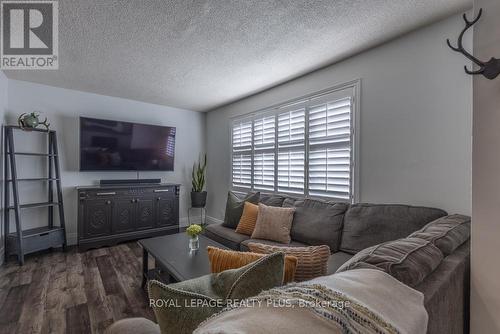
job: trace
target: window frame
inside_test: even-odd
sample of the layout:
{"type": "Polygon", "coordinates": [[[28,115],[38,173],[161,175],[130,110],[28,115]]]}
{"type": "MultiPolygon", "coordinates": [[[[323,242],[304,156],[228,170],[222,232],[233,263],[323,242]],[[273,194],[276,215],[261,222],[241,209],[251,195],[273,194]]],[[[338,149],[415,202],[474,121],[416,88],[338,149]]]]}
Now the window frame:
{"type": "Polygon", "coordinates": [[[261,191],[261,193],[283,195],[299,198],[315,198],[328,200],[354,203],[359,201],[360,188],[359,184],[360,176],[359,170],[360,160],[360,152],[359,148],[360,140],[360,120],[361,106],[360,102],[361,90],[361,79],[356,79],[349,82],[334,86],[324,90],[312,93],[264,108],[242,115],[231,118],[229,124],[230,141],[229,178],[230,189],[237,192],[261,191]],[[314,195],[309,195],[309,140],[308,136],[309,130],[309,108],[308,104],[312,101],[320,104],[321,98],[350,89],[352,89],[351,104],[351,133],[350,138],[351,142],[350,181],[350,200],[348,200],[337,197],[314,195]],[[267,117],[271,115],[275,116],[275,139],[274,146],[275,162],[277,161],[277,155],[279,151],[278,134],[278,114],[289,111],[299,107],[301,105],[305,106],[304,162],[304,193],[300,194],[283,191],[278,191],[278,164],[275,163],[274,170],[274,191],[254,189],[254,167],[255,145],[253,144],[254,136],[254,119],[267,117]],[[246,121],[252,121],[251,169],[251,187],[245,187],[233,186],[233,124],[237,122],[243,122],[246,121]]]}

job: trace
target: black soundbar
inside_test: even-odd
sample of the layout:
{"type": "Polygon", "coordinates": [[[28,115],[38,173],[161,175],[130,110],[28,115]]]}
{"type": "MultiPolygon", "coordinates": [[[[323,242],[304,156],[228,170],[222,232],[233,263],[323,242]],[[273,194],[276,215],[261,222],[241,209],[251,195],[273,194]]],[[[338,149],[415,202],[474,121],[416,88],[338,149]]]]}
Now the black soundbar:
{"type": "Polygon", "coordinates": [[[111,185],[130,184],[157,184],[161,183],[161,179],[117,179],[111,180],[107,179],[109,180],[100,180],[100,185],[111,185]]]}

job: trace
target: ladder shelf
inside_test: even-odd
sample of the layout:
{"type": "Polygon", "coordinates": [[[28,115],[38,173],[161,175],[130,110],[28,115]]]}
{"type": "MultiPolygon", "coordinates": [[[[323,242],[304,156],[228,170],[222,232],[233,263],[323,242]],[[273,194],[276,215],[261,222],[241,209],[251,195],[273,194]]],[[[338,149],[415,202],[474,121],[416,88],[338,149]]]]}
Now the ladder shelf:
{"type": "Polygon", "coordinates": [[[65,221],[58,152],[56,132],[52,130],[34,129],[29,131],[46,133],[48,137],[48,153],[26,152],[19,152],[15,150],[13,131],[22,129],[17,126],[4,126],[4,151],[6,155],[4,163],[4,185],[5,189],[4,196],[4,212],[6,256],[17,255],[18,261],[20,265],[24,264],[24,255],[46,249],[60,247],[64,250],[67,244],[65,229],[65,221]],[[24,156],[43,157],[48,159],[48,177],[19,178],[16,163],[16,156],[24,156]],[[48,183],[47,201],[21,204],[19,197],[19,190],[18,183],[39,181],[48,183]],[[21,209],[42,208],[48,207],[47,226],[28,229],[24,229],[20,213],[21,209]],[[54,207],[58,207],[59,221],[59,226],[54,226],[54,207]],[[11,211],[14,212],[15,231],[10,231],[11,211]],[[54,190],[56,190],[56,198],[54,198],[54,190]]]}

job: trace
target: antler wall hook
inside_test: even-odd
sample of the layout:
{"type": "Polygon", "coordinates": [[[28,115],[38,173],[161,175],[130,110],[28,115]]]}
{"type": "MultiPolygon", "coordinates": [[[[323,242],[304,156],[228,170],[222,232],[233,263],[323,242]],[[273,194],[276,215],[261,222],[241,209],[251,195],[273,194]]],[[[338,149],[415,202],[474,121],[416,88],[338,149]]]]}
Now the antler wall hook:
{"type": "Polygon", "coordinates": [[[497,77],[500,73],[500,59],[494,58],[493,57],[487,62],[483,62],[478,59],[464,49],[462,41],[465,32],[477,22],[480,18],[482,14],[482,7],[477,16],[474,20],[470,21],[467,18],[466,14],[463,14],[463,18],[465,22],[465,27],[459,35],[458,40],[457,47],[452,46],[449,39],[447,39],[447,43],[449,47],[453,50],[462,54],[473,62],[480,67],[478,71],[472,71],[467,68],[467,66],[464,66],[465,72],[468,74],[474,75],[481,74],[487,78],[491,80],[497,77]]]}

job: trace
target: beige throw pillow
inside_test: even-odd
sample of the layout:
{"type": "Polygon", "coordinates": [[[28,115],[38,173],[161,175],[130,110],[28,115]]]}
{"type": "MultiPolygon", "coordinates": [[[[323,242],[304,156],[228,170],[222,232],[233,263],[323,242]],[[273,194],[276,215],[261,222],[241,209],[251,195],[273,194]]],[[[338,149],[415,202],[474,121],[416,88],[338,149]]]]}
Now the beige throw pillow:
{"type": "Polygon", "coordinates": [[[298,261],[295,273],[295,281],[298,282],[306,281],[317,277],[327,275],[328,263],[330,255],[330,248],[326,245],[302,247],[292,247],[274,246],[257,243],[249,243],[248,246],[251,252],[263,254],[270,254],[276,252],[284,252],[288,256],[296,257],[298,261]]]}
{"type": "Polygon", "coordinates": [[[272,207],[259,203],[259,211],[254,230],[251,236],[252,239],[262,239],[274,241],[286,244],[289,244],[291,240],[290,234],[295,208],[290,208],[272,207]]]}

